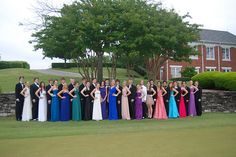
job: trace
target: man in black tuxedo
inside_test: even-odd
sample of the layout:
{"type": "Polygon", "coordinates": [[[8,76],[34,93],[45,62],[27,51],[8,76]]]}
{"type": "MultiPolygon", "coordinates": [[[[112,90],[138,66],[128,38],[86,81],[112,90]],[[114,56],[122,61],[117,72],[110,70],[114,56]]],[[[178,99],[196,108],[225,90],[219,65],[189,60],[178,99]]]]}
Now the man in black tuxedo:
{"type": "Polygon", "coordinates": [[[24,82],[24,76],[20,76],[19,79],[19,83],[16,84],[15,89],[16,106],[15,109],[16,119],[17,121],[21,121],[22,117],[23,108],[24,102],[24,96],[21,94],[20,94],[22,90],[23,90],[25,86],[23,82],[24,82]]]}
{"type": "Polygon", "coordinates": [[[38,118],[38,107],[39,99],[36,95],[35,93],[39,88],[39,78],[35,77],[34,79],[34,83],[30,86],[30,92],[32,103],[32,116],[33,120],[37,120],[38,118]]]}
{"type": "Polygon", "coordinates": [[[202,89],[199,85],[199,82],[197,81],[195,81],[194,86],[198,88],[198,92],[197,90],[194,95],[195,95],[195,104],[196,108],[197,116],[201,116],[202,114],[202,103],[201,105],[202,99],[201,101],[202,97],[202,89]]]}
{"type": "Polygon", "coordinates": [[[64,77],[62,77],[61,80],[61,82],[58,87],[59,92],[63,89],[63,85],[66,84],[66,81],[64,77]]]}
{"type": "Polygon", "coordinates": [[[117,95],[118,93],[117,100],[116,98],[117,104],[116,102],[117,107],[118,119],[122,119],[121,104],[122,91],[122,88],[120,85],[120,80],[117,79],[116,82],[116,87],[119,88],[119,89],[121,92],[120,91],[119,95],[117,90],[116,93],[117,95]]]}
{"type": "Polygon", "coordinates": [[[166,91],[168,93],[163,96],[166,112],[168,117],[169,109],[169,102],[170,92],[170,88],[168,86],[166,81],[163,81],[163,87],[166,91]]]}
{"type": "Polygon", "coordinates": [[[133,85],[133,80],[130,79],[128,82],[128,87],[131,93],[128,97],[129,104],[129,108],[130,114],[131,119],[135,119],[135,101],[136,91],[137,89],[135,85],[133,85]]]}
{"type": "MultiPolygon", "coordinates": [[[[153,88],[156,92],[156,93],[153,97],[154,103],[154,105],[152,105],[153,111],[152,118],[153,116],[155,112],[154,113],[156,106],[157,93],[157,86],[155,85],[153,80],[151,78],[150,82],[151,88],[153,88]]],[[[153,95],[153,92],[152,93],[153,95]]]]}
{"type": "MultiPolygon", "coordinates": [[[[51,99],[52,99],[50,94],[47,92],[52,88],[53,84],[53,80],[51,79],[49,79],[48,82],[49,83],[46,87],[46,90],[47,94],[46,92],[47,98],[47,120],[50,121],[51,119],[51,99]]],[[[51,90],[51,94],[54,94],[52,92],[51,90]]]]}
{"type": "MultiPolygon", "coordinates": [[[[70,92],[73,88],[74,90],[75,80],[76,79],[72,78],[70,80],[70,84],[68,85],[68,89],[70,92]]],[[[72,101],[73,99],[70,95],[70,119],[72,119],[72,101]]],[[[74,91],[72,94],[74,95],[74,91]]]]}
{"type": "Polygon", "coordinates": [[[81,92],[84,88],[86,83],[86,79],[84,78],[83,77],[81,85],[79,87],[79,91],[81,104],[81,108],[82,120],[84,120],[84,111],[85,113],[84,109],[86,102],[85,97],[84,97],[82,93],[81,95],[81,92]]]}
{"type": "Polygon", "coordinates": [[[181,88],[176,81],[173,82],[175,90],[179,91],[178,92],[178,93],[175,97],[175,99],[178,110],[179,112],[179,106],[181,94],[181,88]]]}
{"type": "Polygon", "coordinates": [[[186,111],[186,115],[188,115],[188,110],[190,95],[190,88],[187,86],[185,81],[182,82],[183,86],[184,88],[185,86],[185,88],[188,92],[184,97],[185,105],[186,111]]]}

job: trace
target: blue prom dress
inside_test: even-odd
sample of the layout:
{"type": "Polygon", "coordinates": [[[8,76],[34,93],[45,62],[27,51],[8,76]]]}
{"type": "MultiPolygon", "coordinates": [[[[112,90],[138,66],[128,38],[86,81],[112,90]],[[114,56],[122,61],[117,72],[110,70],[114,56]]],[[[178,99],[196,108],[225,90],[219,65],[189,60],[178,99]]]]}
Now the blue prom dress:
{"type": "Polygon", "coordinates": [[[174,96],[173,91],[170,91],[170,95],[169,106],[169,113],[168,117],[171,118],[178,118],[179,116],[179,115],[176,102],[174,96]]]}
{"type": "Polygon", "coordinates": [[[109,94],[109,120],[117,120],[118,118],[118,116],[116,104],[116,96],[114,96],[112,95],[116,93],[116,88],[115,86],[111,88],[110,87],[109,94]]]}
{"type": "Polygon", "coordinates": [[[70,119],[70,99],[69,94],[68,92],[64,92],[63,94],[63,98],[64,96],[65,98],[61,100],[61,121],[69,121],[70,119]]]}
{"type": "Polygon", "coordinates": [[[51,111],[51,121],[59,121],[60,120],[59,111],[59,100],[57,95],[58,93],[58,89],[54,89],[53,92],[52,100],[51,111]]]}

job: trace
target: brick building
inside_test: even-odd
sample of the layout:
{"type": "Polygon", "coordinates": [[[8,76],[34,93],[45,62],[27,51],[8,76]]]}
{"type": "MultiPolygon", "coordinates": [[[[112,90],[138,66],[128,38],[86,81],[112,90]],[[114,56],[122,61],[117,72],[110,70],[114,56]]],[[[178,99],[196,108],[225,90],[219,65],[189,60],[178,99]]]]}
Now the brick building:
{"type": "Polygon", "coordinates": [[[199,53],[199,55],[193,56],[191,56],[192,61],[191,63],[183,62],[177,62],[170,60],[166,61],[166,62],[162,68],[161,67],[159,78],[161,80],[168,80],[172,78],[176,78],[181,77],[181,73],[180,73],[183,68],[187,66],[191,66],[195,67],[196,72],[198,73],[206,71],[216,71],[227,72],[236,71],[236,35],[233,34],[226,31],[222,31],[202,29],[200,33],[200,40],[196,42],[190,43],[190,45],[196,47],[199,53]]]}

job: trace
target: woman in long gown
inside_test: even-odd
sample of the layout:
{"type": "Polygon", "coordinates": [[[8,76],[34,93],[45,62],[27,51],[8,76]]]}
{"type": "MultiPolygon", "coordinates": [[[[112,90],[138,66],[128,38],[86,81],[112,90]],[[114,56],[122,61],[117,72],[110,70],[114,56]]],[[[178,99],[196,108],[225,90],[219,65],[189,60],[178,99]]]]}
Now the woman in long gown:
{"type": "Polygon", "coordinates": [[[169,85],[170,91],[169,109],[169,113],[168,117],[171,118],[178,118],[179,116],[179,115],[176,102],[175,100],[175,96],[179,93],[178,92],[174,87],[172,81],[169,85]]]}
{"type": "Polygon", "coordinates": [[[195,100],[195,96],[194,95],[196,91],[197,93],[198,89],[198,88],[194,86],[193,87],[193,82],[191,79],[189,82],[190,93],[189,106],[188,111],[188,115],[192,117],[197,115],[196,111],[195,100]]]}
{"type": "Polygon", "coordinates": [[[92,118],[91,112],[92,108],[92,104],[91,101],[92,99],[90,94],[91,92],[90,86],[90,82],[86,82],[86,84],[84,88],[82,89],[81,93],[85,98],[84,113],[84,120],[91,120],[92,118]]]}
{"type": "Polygon", "coordinates": [[[22,90],[20,94],[24,96],[25,97],[24,100],[23,110],[22,117],[22,121],[30,121],[32,118],[32,103],[30,93],[30,83],[28,82],[25,83],[25,88],[22,90]]]}
{"type": "Polygon", "coordinates": [[[148,118],[151,119],[153,114],[153,109],[154,101],[153,97],[156,93],[156,92],[152,86],[151,85],[149,81],[148,80],[147,87],[147,94],[146,103],[148,110],[148,118]]]}
{"type": "Polygon", "coordinates": [[[39,98],[38,113],[38,121],[42,122],[47,121],[47,104],[46,89],[45,84],[44,82],[40,82],[40,84],[39,88],[35,93],[35,95],[39,98]]]}
{"type": "Polygon", "coordinates": [[[155,119],[168,119],[166,112],[164,101],[163,96],[167,94],[167,92],[161,84],[162,83],[158,82],[157,87],[157,98],[155,111],[154,116],[155,119]]]}
{"type": "Polygon", "coordinates": [[[142,96],[143,98],[142,90],[140,85],[137,85],[137,88],[135,100],[135,119],[137,120],[141,120],[143,116],[142,103],[142,96]]]}
{"type": "Polygon", "coordinates": [[[101,97],[101,93],[99,89],[100,89],[100,83],[97,83],[96,88],[92,91],[90,95],[92,95],[90,96],[94,99],[93,106],[93,110],[92,119],[97,121],[102,120],[102,116],[101,105],[102,98],[101,97]]]}
{"type": "Polygon", "coordinates": [[[109,92],[109,99],[108,97],[109,105],[109,120],[117,120],[118,118],[117,108],[116,101],[117,103],[116,98],[121,92],[117,86],[115,84],[115,80],[112,80],[111,82],[111,86],[109,92]],[[117,94],[114,93],[118,92],[117,93],[117,94]]]}
{"type": "Polygon", "coordinates": [[[127,84],[125,80],[123,83],[122,94],[121,103],[122,107],[121,105],[122,113],[122,119],[126,120],[130,120],[130,115],[129,108],[128,97],[131,93],[127,86],[127,84]]]}
{"type": "Polygon", "coordinates": [[[48,90],[48,94],[50,94],[52,98],[51,107],[51,121],[55,122],[60,120],[59,109],[60,111],[59,104],[58,93],[58,87],[57,82],[58,84],[57,80],[55,80],[53,86],[48,90]],[[52,90],[52,94],[51,92],[52,90]]]}
{"type": "Polygon", "coordinates": [[[185,102],[184,98],[186,95],[187,93],[188,95],[188,92],[183,85],[183,84],[182,82],[181,88],[181,92],[179,106],[179,112],[180,118],[183,118],[187,116],[186,111],[185,102]]]}
{"type": "Polygon", "coordinates": [[[66,83],[63,85],[63,89],[57,94],[59,98],[60,96],[61,100],[61,105],[60,120],[63,121],[69,121],[70,119],[70,98],[68,89],[68,85],[66,83]]]}
{"type": "Polygon", "coordinates": [[[81,109],[81,105],[79,91],[79,82],[76,82],[74,87],[69,93],[69,95],[73,98],[72,103],[72,120],[75,121],[80,121],[82,118],[81,109]],[[74,94],[74,95],[72,94],[73,92],[74,94]]]}
{"type": "Polygon", "coordinates": [[[107,119],[107,101],[106,103],[107,97],[107,89],[105,85],[105,83],[103,80],[101,83],[100,90],[102,101],[101,103],[102,115],[103,120],[107,119]]]}

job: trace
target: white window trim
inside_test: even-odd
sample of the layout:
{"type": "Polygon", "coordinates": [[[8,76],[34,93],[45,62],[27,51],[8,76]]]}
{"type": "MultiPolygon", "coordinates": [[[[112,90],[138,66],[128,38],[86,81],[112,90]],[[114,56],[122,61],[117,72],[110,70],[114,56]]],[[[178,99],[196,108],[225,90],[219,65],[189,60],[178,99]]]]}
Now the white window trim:
{"type": "Polygon", "coordinates": [[[204,68],[209,69],[216,69],[216,67],[209,67],[207,66],[204,68]]]}
{"type": "Polygon", "coordinates": [[[209,71],[207,70],[212,71],[216,71],[216,67],[206,67],[206,71],[209,71]]]}
{"type": "Polygon", "coordinates": [[[230,47],[222,47],[222,61],[231,61],[231,56],[230,47]],[[228,49],[229,55],[229,59],[223,59],[223,49],[228,49]]]}
{"type": "Polygon", "coordinates": [[[221,67],[223,71],[226,70],[228,71],[226,72],[231,72],[232,71],[232,67],[221,67]]]}
{"type": "Polygon", "coordinates": [[[193,60],[198,60],[198,55],[190,55],[189,58],[193,60]]]}
{"type": "MultiPolygon", "coordinates": [[[[181,70],[182,70],[182,66],[178,65],[170,65],[170,68],[181,68],[180,72],[181,70]]],[[[175,76],[172,76],[172,73],[171,75],[172,78],[177,78],[176,74],[176,70],[175,72],[175,76]]],[[[180,77],[181,77],[181,73],[180,73],[180,77]]],[[[170,71],[172,72],[172,70],[170,71]]]]}
{"type": "Polygon", "coordinates": [[[180,65],[170,65],[170,67],[178,67],[182,68],[182,66],[180,65]]]}
{"type": "Polygon", "coordinates": [[[227,69],[232,70],[232,67],[220,67],[223,69],[227,69]]]}
{"type": "Polygon", "coordinates": [[[215,60],[215,47],[213,46],[207,46],[206,49],[206,60],[215,60]],[[207,58],[207,48],[212,48],[213,50],[213,54],[214,58],[207,58]]]}
{"type": "Polygon", "coordinates": [[[195,67],[195,70],[199,75],[200,71],[200,67],[195,67]]]}

